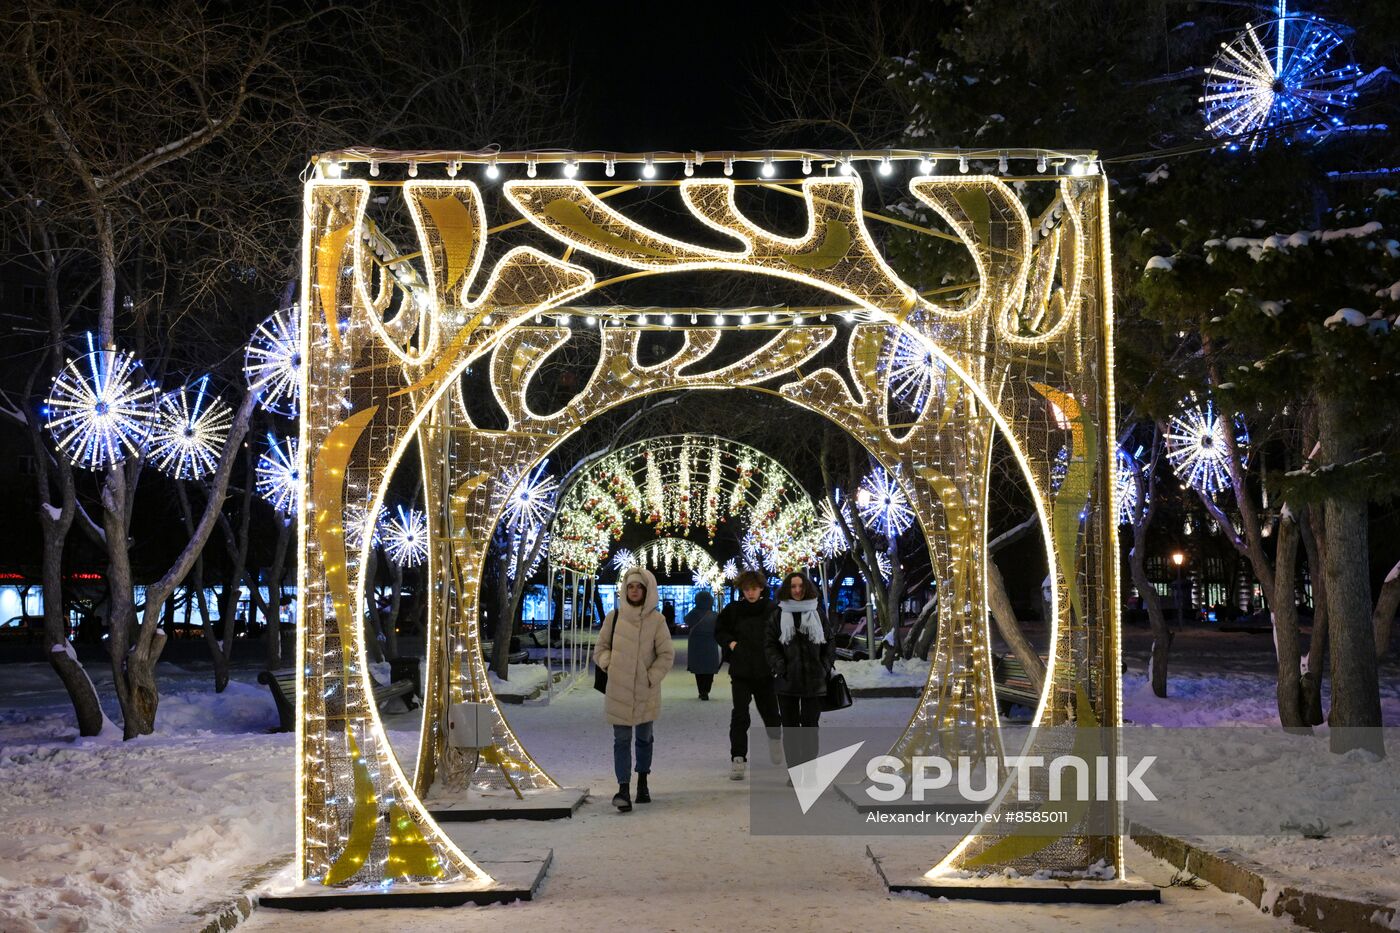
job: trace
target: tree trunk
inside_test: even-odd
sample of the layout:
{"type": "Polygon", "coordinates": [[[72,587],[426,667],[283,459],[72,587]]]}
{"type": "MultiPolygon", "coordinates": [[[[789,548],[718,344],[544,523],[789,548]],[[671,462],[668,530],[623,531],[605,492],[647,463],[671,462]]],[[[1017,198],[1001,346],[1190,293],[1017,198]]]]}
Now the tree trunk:
{"type": "Polygon", "coordinates": [[[1396,563],[1385,579],[1377,599],[1375,609],[1372,616],[1372,626],[1375,639],[1376,653],[1378,660],[1384,657],[1388,650],[1391,628],[1397,611],[1400,607],[1400,563],[1396,563]]]}
{"type": "Polygon", "coordinates": [[[1297,552],[1299,540],[1299,524],[1286,506],[1279,517],[1275,561],[1275,591],[1270,594],[1277,665],[1276,697],[1281,725],[1289,732],[1310,732],[1301,679],[1301,664],[1295,582],[1297,552]]]}
{"type": "MultiPolygon", "coordinates": [[[[1372,603],[1370,594],[1367,502],[1365,497],[1339,491],[1326,500],[1324,512],[1323,557],[1329,613],[1332,691],[1330,743],[1333,752],[1340,753],[1362,747],[1383,757],[1382,722],[1374,636],[1371,625],[1372,603]]],[[[1354,455],[1347,412],[1325,389],[1318,396],[1319,435],[1325,464],[1348,463],[1354,455]]]]}
{"type": "Polygon", "coordinates": [[[1037,693],[1044,689],[1045,669],[1041,659],[1022,631],[1006,591],[1004,580],[994,560],[988,560],[987,567],[988,595],[991,610],[998,632],[1024,667],[1037,693]]]}
{"type": "Polygon", "coordinates": [[[1302,668],[1301,683],[1304,721],[1310,726],[1322,725],[1326,720],[1322,707],[1323,676],[1326,670],[1329,619],[1323,557],[1325,548],[1321,539],[1321,531],[1325,526],[1318,506],[1309,506],[1304,513],[1300,527],[1308,561],[1310,579],[1312,584],[1313,618],[1309,648],[1302,668]]]}
{"type": "Polygon", "coordinates": [[[64,617],[62,573],[62,554],[67,527],[41,513],[40,519],[43,532],[42,555],[42,569],[45,647],[49,663],[63,684],[73,705],[80,735],[94,736],[101,733],[105,719],[95,687],[68,642],[64,617]]]}

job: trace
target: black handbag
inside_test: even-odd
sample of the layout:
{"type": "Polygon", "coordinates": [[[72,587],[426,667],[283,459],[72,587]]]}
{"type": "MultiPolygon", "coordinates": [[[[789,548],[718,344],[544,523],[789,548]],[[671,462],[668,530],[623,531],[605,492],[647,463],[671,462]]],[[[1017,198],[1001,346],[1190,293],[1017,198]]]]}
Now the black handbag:
{"type": "Polygon", "coordinates": [[[842,674],[833,672],[828,676],[826,693],[823,698],[822,710],[828,712],[850,707],[853,703],[853,696],[842,674]]]}
{"type": "MultiPolygon", "coordinates": [[[[608,678],[608,671],[597,666],[595,661],[595,672],[594,689],[601,693],[606,693],[608,678]]],[[[609,616],[615,630],[616,615],[614,610],[609,616]]],[[[605,620],[605,629],[609,620],[605,620]]]]}

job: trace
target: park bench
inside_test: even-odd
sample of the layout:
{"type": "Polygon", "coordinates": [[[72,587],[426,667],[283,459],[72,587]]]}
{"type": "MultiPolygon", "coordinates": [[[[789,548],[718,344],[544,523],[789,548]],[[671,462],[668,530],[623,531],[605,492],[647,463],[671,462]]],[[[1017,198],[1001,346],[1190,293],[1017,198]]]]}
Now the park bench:
{"type": "MultiPolygon", "coordinates": [[[[386,684],[373,683],[373,695],[376,705],[382,708],[391,699],[402,698],[408,710],[416,709],[418,703],[414,700],[422,698],[420,663],[418,658],[390,658],[390,681],[386,684]]],[[[274,700],[280,722],[279,732],[294,731],[296,723],[296,672],[294,668],[275,671],[261,671],[258,676],[258,682],[268,686],[274,700]]]]}
{"type": "MultiPolygon", "coordinates": [[[[508,663],[513,664],[527,663],[531,660],[528,650],[522,647],[520,637],[512,636],[509,647],[508,656],[508,663]]],[[[494,645],[493,641],[484,640],[480,643],[483,657],[489,665],[492,655],[494,645]]]]}
{"type": "Polygon", "coordinates": [[[999,712],[1004,716],[1009,716],[1012,705],[1019,705],[1034,711],[1039,703],[1040,695],[1036,690],[1022,662],[1013,654],[994,656],[993,670],[996,699],[999,712]]]}

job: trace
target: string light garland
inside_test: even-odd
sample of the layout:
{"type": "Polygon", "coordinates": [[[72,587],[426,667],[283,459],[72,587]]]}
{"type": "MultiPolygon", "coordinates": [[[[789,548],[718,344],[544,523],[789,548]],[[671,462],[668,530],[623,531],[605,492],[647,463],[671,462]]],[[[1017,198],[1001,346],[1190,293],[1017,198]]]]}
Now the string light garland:
{"type": "Polygon", "coordinates": [[[88,353],[68,362],[53,381],[44,409],[47,428],[61,452],[76,465],[91,470],[105,469],[143,451],[157,422],[157,388],[140,377],[141,364],[130,353],[95,348],[93,335],[88,333],[88,353]]]}
{"type": "MultiPolygon", "coordinates": [[[[1227,444],[1229,439],[1224,432],[1229,429],[1226,419],[1220,417],[1210,400],[1198,405],[1193,397],[1187,400],[1182,411],[1171,417],[1165,438],[1169,463],[1178,477],[1185,483],[1209,497],[1231,487],[1227,444]]],[[[1242,417],[1236,415],[1233,426],[1235,443],[1243,462],[1247,462],[1249,435],[1242,417]]]]}
{"type": "Polygon", "coordinates": [[[301,374],[303,358],[300,342],[297,306],[293,306],[273,313],[256,328],[245,350],[244,372],[249,388],[258,393],[260,406],[269,411],[290,418],[295,418],[299,412],[301,374]]]}
{"type": "Polygon", "coordinates": [[[267,447],[259,456],[255,472],[257,493],[270,503],[277,512],[284,514],[294,514],[301,485],[300,469],[298,463],[298,441],[294,436],[279,440],[271,432],[267,436],[267,447]]]}
{"type": "Polygon", "coordinates": [[[401,504],[383,526],[384,549],[390,560],[405,569],[418,566],[428,560],[429,540],[427,521],[425,513],[416,509],[405,509],[401,504]]]}
{"type": "Polygon", "coordinates": [[[192,384],[161,396],[158,405],[158,416],[150,437],[148,458],[161,472],[176,479],[198,479],[214,471],[233,420],[233,412],[230,406],[208,389],[209,379],[207,375],[192,384]]]}

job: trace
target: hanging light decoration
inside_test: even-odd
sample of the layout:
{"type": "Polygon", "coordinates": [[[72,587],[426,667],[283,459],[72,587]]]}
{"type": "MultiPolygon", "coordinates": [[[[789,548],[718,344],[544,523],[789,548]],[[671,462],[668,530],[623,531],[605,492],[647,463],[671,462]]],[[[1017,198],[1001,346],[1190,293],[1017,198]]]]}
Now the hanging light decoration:
{"type": "Polygon", "coordinates": [[[244,371],[249,387],[259,395],[259,403],[264,409],[289,418],[297,417],[300,404],[300,387],[302,364],[299,315],[297,305],[273,313],[257,327],[245,351],[244,371]]]}
{"type": "Polygon", "coordinates": [[[1050,465],[1049,480],[1052,493],[1058,493],[1068,473],[1070,450],[1067,445],[1062,445],[1056,453],[1055,457],[1050,465]]]}
{"type": "Polygon", "coordinates": [[[1362,70],[1352,61],[1338,27],[1311,16],[1289,14],[1286,0],[1279,0],[1275,16],[1257,26],[1251,23],[1230,42],[1222,43],[1214,62],[1205,69],[1204,94],[1200,97],[1207,131],[1220,138],[1247,137],[1246,147],[1253,150],[1273,134],[1289,137],[1322,135],[1345,127],[1341,114],[1357,98],[1362,70]]]}
{"type": "Polygon", "coordinates": [[[396,515],[390,517],[383,526],[384,546],[389,558],[401,567],[408,568],[417,566],[427,560],[429,551],[427,520],[425,512],[415,509],[406,509],[402,506],[397,506],[396,515]]]}
{"type": "Polygon", "coordinates": [[[839,502],[840,516],[829,498],[824,498],[818,509],[820,528],[818,543],[819,553],[828,559],[837,557],[849,550],[849,542],[846,532],[843,528],[841,518],[845,519],[848,528],[853,522],[853,517],[850,512],[849,502],[840,500],[840,489],[833,492],[839,502]]]}
{"type": "Polygon", "coordinates": [[[295,511],[301,482],[298,461],[298,440],[294,437],[288,437],[280,441],[270,432],[267,437],[268,447],[259,457],[256,468],[256,491],[280,513],[291,516],[295,511]]]}
{"type": "Polygon", "coordinates": [[[544,474],[548,464],[547,459],[520,482],[507,501],[504,512],[504,516],[508,527],[516,533],[543,525],[553,513],[553,500],[558,488],[557,480],[552,476],[544,474]]]}
{"type": "Polygon", "coordinates": [[[914,515],[906,495],[894,477],[881,467],[877,467],[864,478],[857,493],[857,506],[862,522],[887,537],[897,536],[910,528],[914,520],[914,515]]]}
{"type": "Polygon", "coordinates": [[[740,571],[737,562],[734,558],[730,558],[724,564],[722,568],[722,574],[724,581],[731,582],[738,578],[740,571]]]}
{"type": "Polygon", "coordinates": [[[889,392],[892,397],[907,405],[915,413],[920,415],[930,399],[941,390],[946,370],[944,364],[922,343],[901,330],[889,366],[889,392]]]}
{"type": "Polygon", "coordinates": [[[139,378],[140,365],[131,354],[95,348],[91,333],[87,337],[89,352],[69,362],[54,380],[44,409],[48,430],[62,453],[78,466],[93,470],[105,469],[138,453],[145,447],[157,418],[156,402],[157,388],[139,378]]]}
{"type": "Polygon", "coordinates": [[[619,572],[623,572],[635,566],[636,566],[636,558],[632,551],[623,547],[615,553],[611,561],[612,567],[619,572]]]}
{"type": "Polygon", "coordinates": [[[370,514],[368,508],[362,505],[348,508],[345,520],[345,541],[350,552],[358,554],[368,534],[370,548],[380,547],[383,539],[381,525],[387,516],[387,511],[382,505],[374,515],[370,514]]]}
{"type": "Polygon", "coordinates": [[[233,411],[221,398],[208,391],[209,375],[193,383],[161,396],[158,405],[158,416],[149,441],[149,460],[162,472],[176,479],[198,479],[214,471],[233,420],[233,411]]]}
{"type": "Polygon", "coordinates": [[[1118,525],[1130,525],[1136,520],[1138,512],[1138,487],[1135,477],[1134,457],[1121,446],[1116,448],[1115,467],[1115,478],[1118,525]]]}
{"type": "Polygon", "coordinates": [[[525,578],[533,577],[541,565],[550,545],[550,534],[542,523],[526,526],[523,531],[517,531],[512,535],[509,547],[509,560],[506,573],[509,579],[514,580],[519,573],[519,565],[522,554],[531,560],[525,571],[525,578]]]}
{"type": "MultiPolygon", "coordinates": [[[[1212,401],[1201,405],[1195,404],[1194,396],[1187,400],[1182,411],[1171,418],[1166,438],[1168,459],[1178,478],[1209,497],[1231,486],[1227,449],[1226,421],[1215,412],[1212,401]]],[[[1243,462],[1247,462],[1248,432],[1242,418],[1236,415],[1233,426],[1235,443],[1243,462]]]]}

